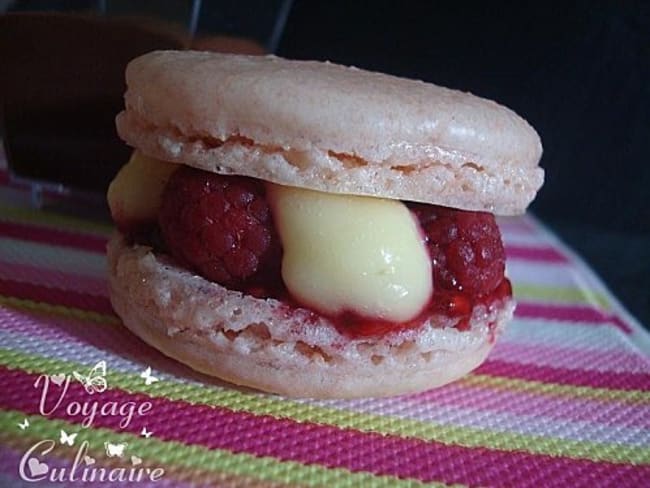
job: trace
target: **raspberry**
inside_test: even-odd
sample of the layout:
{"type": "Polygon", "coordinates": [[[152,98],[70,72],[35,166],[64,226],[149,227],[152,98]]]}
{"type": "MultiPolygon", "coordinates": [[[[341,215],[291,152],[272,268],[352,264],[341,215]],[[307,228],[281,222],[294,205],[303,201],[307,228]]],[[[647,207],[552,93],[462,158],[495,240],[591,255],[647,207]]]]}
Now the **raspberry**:
{"type": "Polygon", "coordinates": [[[265,283],[272,279],[279,280],[280,266],[280,244],[273,225],[263,183],[258,180],[236,176],[223,176],[184,166],[174,173],[165,188],[158,220],[163,238],[172,256],[189,266],[208,279],[231,288],[240,289],[265,283]]]}
{"type": "Polygon", "coordinates": [[[434,279],[434,285],[449,291],[458,291],[477,296],[488,294],[495,290],[503,280],[505,267],[505,254],[499,230],[493,215],[489,213],[464,211],[432,205],[412,204],[411,209],[419,220],[422,229],[425,235],[427,246],[432,260],[434,279]]]}

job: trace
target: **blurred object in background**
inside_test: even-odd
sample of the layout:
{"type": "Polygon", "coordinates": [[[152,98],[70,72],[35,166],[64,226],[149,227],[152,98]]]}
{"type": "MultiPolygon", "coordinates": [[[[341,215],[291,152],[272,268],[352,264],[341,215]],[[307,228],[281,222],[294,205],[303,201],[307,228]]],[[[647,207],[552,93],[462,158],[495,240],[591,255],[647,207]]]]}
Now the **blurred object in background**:
{"type": "MultiPolygon", "coordinates": [[[[201,3],[200,14],[197,21],[196,35],[199,37],[216,35],[251,40],[263,47],[265,52],[275,53],[278,49],[293,2],[292,0],[207,0],[201,3]]],[[[241,43],[236,42],[231,45],[235,52],[245,54],[260,54],[256,52],[249,52],[251,44],[246,42],[241,43]]]]}
{"type": "Polygon", "coordinates": [[[35,205],[41,203],[43,193],[72,196],[103,205],[106,188],[116,172],[128,159],[131,150],[116,136],[114,117],[123,108],[124,70],[131,59],[152,50],[190,48],[249,54],[262,54],[275,50],[291,5],[290,0],[236,2],[232,1],[203,2],[195,0],[140,1],[106,0],[102,1],[26,1],[4,2],[0,5],[6,13],[0,16],[0,58],[3,64],[0,73],[0,128],[12,180],[32,185],[35,205]]]}
{"type": "Polygon", "coordinates": [[[102,192],[120,164],[128,159],[130,151],[118,138],[114,126],[114,117],[123,108],[124,68],[131,58],[154,49],[176,49],[185,47],[188,41],[172,29],[129,20],[66,14],[37,13],[0,16],[0,57],[3,67],[0,83],[1,123],[6,152],[12,176],[81,190],[102,192]]]}
{"type": "Polygon", "coordinates": [[[195,50],[212,51],[226,53],[234,53],[252,55],[263,55],[268,53],[262,45],[255,41],[250,39],[220,35],[215,36],[203,36],[194,38],[191,43],[191,48],[195,50]]]}

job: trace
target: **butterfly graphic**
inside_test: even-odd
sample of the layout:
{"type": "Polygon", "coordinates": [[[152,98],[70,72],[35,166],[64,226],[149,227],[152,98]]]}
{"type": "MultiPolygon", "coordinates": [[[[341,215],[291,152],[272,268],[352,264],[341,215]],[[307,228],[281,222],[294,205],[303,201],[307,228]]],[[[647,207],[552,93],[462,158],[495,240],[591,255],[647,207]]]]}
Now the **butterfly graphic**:
{"type": "Polygon", "coordinates": [[[151,367],[147,367],[147,369],[140,374],[140,377],[144,379],[145,381],[145,385],[149,386],[153,383],[158,381],[158,378],[154,377],[152,373],[151,367]]]}
{"type": "Polygon", "coordinates": [[[109,442],[105,442],[104,445],[107,457],[123,457],[125,449],[128,445],[127,443],[123,443],[113,444],[109,442]]]}
{"type": "Polygon", "coordinates": [[[60,430],[60,444],[66,444],[69,446],[73,446],[75,441],[78,434],[78,433],[69,434],[64,431],[65,430],[60,430]]]}
{"type": "Polygon", "coordinates": [[[152,432],[147,430],[146,426],[145,428],[144,426],[141,431],[140,435],[146,438],[150,438],[152,434],[152,432]]]}
{"type": "Polygon", "coordinates": [[[86,391],[90,394],[103,392],[107,389],[106,374],[106,362],[102,360],[97,363],[85,376],[73,370],[74,377],[84,386],[86,391]]]}
{"type": "Polygon", "coordinates": [[[28,420],[29,419],[24,419],[22,423],[17,424],[18,426],[21,430],[25,430],[30,424],[28,420]]]}

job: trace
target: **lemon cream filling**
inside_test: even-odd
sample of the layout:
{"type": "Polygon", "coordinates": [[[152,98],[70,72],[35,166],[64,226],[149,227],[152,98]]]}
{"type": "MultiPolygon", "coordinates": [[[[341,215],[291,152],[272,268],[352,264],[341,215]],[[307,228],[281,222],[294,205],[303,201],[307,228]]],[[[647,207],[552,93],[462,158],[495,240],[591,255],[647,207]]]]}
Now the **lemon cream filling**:
{"type": "Polygon", "coordinates": [[[427,304],[433,292],[431,263],[415,218],[402,202],[378,198],[332,194],[268,183],[267,192],[274,219],[283,246],[282,277],[288,290],[299,302],[330,315],[351,311],[366,317],[398,322],[408,321],[418,315],[427,304]]]}
{"type": "Polygon", "coordinates": [[[141,222],[151,220],[155,221],[161,204],[162,196],[165,187],[172,174],[180,165],[174,163],[163,161],[148,157],[138,151],[134,151],[128,163],[122,167],[110,184],[107,193],[107,199],[114,221],[141,222]]]}

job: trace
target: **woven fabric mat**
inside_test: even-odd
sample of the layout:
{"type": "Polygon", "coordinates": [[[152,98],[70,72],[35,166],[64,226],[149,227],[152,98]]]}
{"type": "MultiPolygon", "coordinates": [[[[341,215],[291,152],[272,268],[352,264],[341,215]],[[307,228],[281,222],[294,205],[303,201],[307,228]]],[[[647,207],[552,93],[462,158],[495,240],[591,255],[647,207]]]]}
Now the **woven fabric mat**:
{"type": "Polygon", "coordinates": [[[398,398],[345,401],[294,400],[240,389],[212,380],[168,359],[128,332],[112,311],[106,289],[104,247],[111,229],[107,225],[30,208],[25,190],[9,186],[6,171],[0,174],[0,486],[117,486],[413,486],[430,485],[515,486],[650,486],[650,338],[580,260],[530,216],[500,221],[509,256],[508,269],[519,304],[515,318],[484,365],[470,375],[446,387],[398,398]]]}

